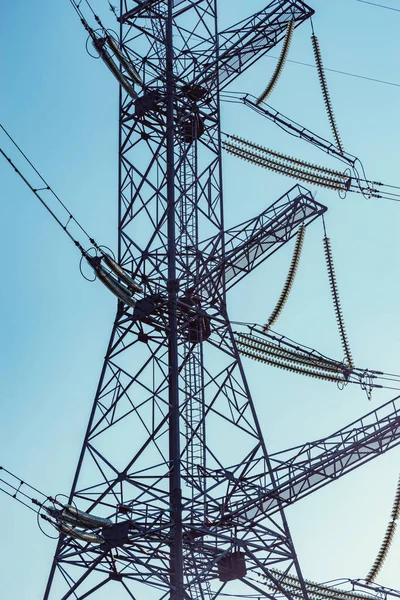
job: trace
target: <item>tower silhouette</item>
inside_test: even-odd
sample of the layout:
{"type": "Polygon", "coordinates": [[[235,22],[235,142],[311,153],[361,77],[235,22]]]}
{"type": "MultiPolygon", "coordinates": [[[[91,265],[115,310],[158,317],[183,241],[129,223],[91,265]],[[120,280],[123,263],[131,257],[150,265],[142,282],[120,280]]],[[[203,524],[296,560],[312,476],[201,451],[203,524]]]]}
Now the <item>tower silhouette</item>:
{"type": "Polygon", "coordinates": [[[217,31],[217,0],[145,0],[133,4],[121,0],[119,16],[120,32],[117,42],[98,20],[98,30],[85,24],[95,46],[121,84],[119,123],[119,197],[118,262],[123,270],[114,291],[119,296],[117,312],[70,495],[70,501],[44,598],[109,597],[109,588],[121,598],[170,598],[174,600],[209,600],[229,591],[252,590],[261,597],[272,597],[271,586],[290,598],[275,569],[298,578],[306,599],[307,595],[280,498],[274,491],[277,485],[251,398],[227,312],[226,292],[306,225],[326,211],[304,187],[296,186],[257,217],[230,229],[224,229],[221,152],[220,91],[283,39],[289,23],[298,26],[314,12],[300,0],[276,1],[228,30],[217,31]],[[135,302],[125,293],[127,281],[137,294],[135,302]],[[118,58],[117,70],[111,56],[118,58]],[[270,510],[265,510],[267,496],[270,510]]]}

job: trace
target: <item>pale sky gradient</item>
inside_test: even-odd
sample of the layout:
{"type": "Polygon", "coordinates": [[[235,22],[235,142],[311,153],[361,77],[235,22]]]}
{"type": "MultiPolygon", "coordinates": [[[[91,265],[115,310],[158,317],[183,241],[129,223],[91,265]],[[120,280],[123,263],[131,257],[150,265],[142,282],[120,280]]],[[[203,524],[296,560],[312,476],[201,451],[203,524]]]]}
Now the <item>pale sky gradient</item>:
{"type": "MultiPolygon", "coordinates": [[[[0,390],[0,463],[51,496],[69,491],[114,316],[115,298],[98,283],[89,284],[79,275],[79,254],[4,161],[0,161],[2,277],[0,307],[2,340],[0,390]]],[[[33,3],[15,0],[4,5],[0,24],[1,80],[0,120],[75,214],[98,241],[116,249],[117,151],[118,86],[102,62],[91,59],[85,51],[86,34],[68,1],[43,0],[33,3]]],[[[317,200],[329,207],[325,222],[332,246],[345,321],[356,365],[400,373],[399,244],[400,204],[350,195],[343,201],[335,193],[317,189],[317,200]]],[[[289,508],[287,515],[305,577],[318,582],[343,577],[364,577],[375,557],[388,520],[399,471],[399,449],[395,450],[289,508]]],[[[245,359],[244,363],[268,446],[273,451],[328,435],[397,394],[385,391],[374,393],[371,403],[355,385],[340,392],[335,385],[302,378],[245,359]]],[[[313,20],[326,67],[399,83],[400,14],[352,0],[310,0],[316,14],[313,20]]],[[[369,178],[400,186],[398,162],[400,88],[326,72],[331,97],[345,149],[361,158],[369,178]]],[[[304,253],[293,292],[276,330],[339,360],[342,354],[331,301],[322,245],[322,224],[316,221],[307,231],[304,253]]],[[[2,525],[0,564],[2,597],[6,600],[41,599],[56,544],[41,534],[33,514],[3,494],[0,498],[2,525]]],[[[226,155],[224,176],[226,221],[228,227],[259,213],[296,183],[226,155]]],[[[289,63],[269,101],[273,107],[325,137],[332,139],[315,70],[289,63]]],[[[292,246],[288,246],[248,277],[228,298],[232,319],[264,323],[280,293],[291,258],[292,246]]],[[[222,129],[303,159],[341,169],[341,164],[290,137],[243,106],[222,105],[222,129]]],[[[259,94],[275,67],[275,59],[265,57],[229,89],[259,94]]],[[[220,0],[221,28],[265,6],[266,0],[220,0]]],[[[309,22],[295,32],[289,59],[312,63],[309,22]]],[[[400,533],[378,581],[399,589],[400,533]]],[[[385,5],[397,8],[397,0],[385,0],[385,5]]]]}

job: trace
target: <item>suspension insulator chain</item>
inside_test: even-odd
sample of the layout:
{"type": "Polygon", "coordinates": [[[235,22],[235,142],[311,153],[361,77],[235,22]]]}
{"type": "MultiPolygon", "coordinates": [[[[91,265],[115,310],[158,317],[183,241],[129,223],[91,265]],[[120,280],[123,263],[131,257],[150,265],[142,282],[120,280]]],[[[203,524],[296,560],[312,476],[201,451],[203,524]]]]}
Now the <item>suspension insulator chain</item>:
{"type": "Polygon", "coordinates": [[[400,476],[397,483],[395,496],[391,513],[391,517],[386,529],[385,534],[378,553],[372,566],[366,577],[366,582],[369,584],[373,582],[376,578],[384,563],[391,545],[395,532],[397,526],[396,522],[400,515],[400,476]]]}
{"type": "Polygon", "coordinates": [[[319,78],[322,93],[330,125],[338,148],[343,154],[344,151],[336,123],[330,98],[326,80],[318,38],[313,34],[311,37],[314,55],[319,78]]]}
{"type": "Polygon", "coordinates": [[[295,167],[277,160],[273,160],[267,157],[258,155],[242,148],[239,148],[228,142],[224,142],[223,147],[229,153],[242,159],[277,173],[318,186],[338,191],[346,191],[346,181],[349,177],[344,177],[342,173],[337,173],[337,179],[322,173],[315,173],[304,168],[295,167]]]}
{"type": "MultiPolygon", "coordinates": [[[[361,594],[353,591],[348,591],[326,585],[313,582],[307,579],[304,579],[309,598],[321,600],[320,599],[325,598],[331,600],[370,600],[371,596],[365,594],[361,594]]],[[[300,598],[304,598],[303,588],[298,578],[277,569],[272,568],[270,571],[284,588],[290,591],[291,594],[300,598]]],[[[275,582],[271,580],[268,580],[267,584],[270,589],[277,589],[275,582]]],[[[265,579],[267,579],[265,575],[261,575],[265,579]]]]}
{"type": "Polygon", "coordinates": [[[339,298],[335,273],[331,249],[330,240],[324,235],[323,242],[325,255],[329,279],[331,291],[337,323],[343,349],[345,354],[345,358],[349,367],[353,369],[354,365],[347,336],[339,298]]]}
{"type": "Polygon", "coordinates": [[[263,328],[266,332],[275,323],[287,302],[297,271],[302,250],[306,229],[304,225],[302,225],[298,232],[291,263],[283,289],[276,305],[267,322],[263,328]]]}
{"type": "Polygon", "coordinates": [[[247,350],[251,350],[259,356],[269,355],[279,359],[289,361],[297,365],[320,369],[325,371],[329,371],[335,374],[339,374],[343,373],[344,365],[323,358],[319,356],[314,356],[310,353],[292,350],[271,342],[267,342],[251,334],[237,333],[236,342],[247,350]]]}
{"type": "Polygon", "coordinates": [[[396,492],[393,504],[391,515],[391,519],[394,521],[398,519],[400,515],[400,477],[399,477],[397,485],[396,492]]]}
{"type": "Polygon", "coordinates": [[[275,87],[279,79],[286,61],[294,30],[294,21],[290,21],[287,27],[286,33],[283,44],[280,56],[278,62],[271,78],[268,84],[264,90],[256,100],[256,105],[258,106],[267,99],[275,87]]]}
{"type": "Polygon", "coordinates": [[[301,362],[294,359],[286,358],[278,356],[270,356],[263,351],[253,347],[247,343],[243,343],[239,338],[237,341],[239,352],[243,355],[258,361],[299,374],[307,375],[311,377],[338,383],[343,383],[343,377],[341,374],[337,373],[326,372],[323,366],[312,366],[301,364],[301,362]]]}
{"type": "Polygon", "coordinates": [[[293,157],[265,147],[256,143],[245,139],[233,134],[234,135],[227,135],[228,139],[232,140],[239,145],[247,147],[254,151],[255,150],[260,152],[255,153],[255,155],[264,154],[271,155],[281,160],[292,164],[296,166],[304,167],[305,169],[319,172],[341,178],[344,180],[348,179],[348,175],[345,174],[331,168],[318,165],[293,157]]]}
{"type": "Polygon", "coordinates": [[[297,374],[307,375],[311,377],[327,381],[338,383],[343,383],[343,378],[340,376],[334,376],[330,374],[315,371],[301,368],[295,365],[287,363],[278,359],[279,358],[275,359],[271,357],[263,356],[262,357],[255,354],[251,351],[239,348],[239,352],[243,355],[263,363],[267,364],[286,370],[290,371],[297,374]]]}

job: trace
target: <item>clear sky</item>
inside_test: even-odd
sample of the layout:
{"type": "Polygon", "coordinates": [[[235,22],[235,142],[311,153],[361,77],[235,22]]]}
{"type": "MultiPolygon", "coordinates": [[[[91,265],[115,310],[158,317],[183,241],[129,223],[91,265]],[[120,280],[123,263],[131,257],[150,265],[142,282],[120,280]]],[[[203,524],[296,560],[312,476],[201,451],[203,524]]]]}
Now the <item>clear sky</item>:
{"type": "MultiPolygon", "coordinates": [[[[79,275],[79,255],[6,163],[0,161],[2,280],[0,291],[1,368],[0,377],[0,463],[48,494],[68,493],[114,316],[116,300],[98,283],[89,284],[79,275]]],[[[116,248],[118,86],[104,65],[88,56],[85,50],[86,35],[69,2],[44,1],[33,3],[15,0],[4,5],[0,23],[1,79],[0,122],[8,129],[66,203],[98,241],[116,248]]],[[[326,73],[337,122],[345,149],[362,159],[369,178],[400,186],[398,163],[400,76],[398,68],[400,13],[353,0],[310,0],[316,14],[313,20],[326,67],[396,83],[389,85],[333,73],[326,73]]],[[[331,240],[344,316],[356,365],[399,374],[399,204],[349,195],[344,201],[332,192],[317,189],[317,200],[329,207],[325,222],[331,240]]],[[[395,450],[289,508],[287,514],[305,577],[316,581],[365,576],[377,552],[388,519],[399,472],[399,450],[395,450]]],[[[269,449],[275,451],[331,433],[394,396],[395,392],[374,393],[371,403],[356,386],[340,391],[332,384],[305,379],[245,360],[245,366],[269,449]]],[[[329,289],[322,244],[323,228],[317,221],[307,231],[304,253],[293,291],[276,330],[338,359],[342,356],[329,289]]],[[[1,494],[2,531],[0,549],[1,589],[5,600],[41,598],[55,546],[38,528],[34,514],[1,494]]],[[[257,214],[295,184],[292,179],[276,176],[226,155],[224,177],[227,227],[257,214]]],[[[326,138],[331,136],[315,69],[288,63],[268,103],[326,138]]],[[[232,319],[264,323],[279,296],[292,255],[289,245],[247,278],[228,298],[232,319]]],[[[223,130],[316,163],[341,169],[341,164],[290,137],[244,107],[222,105],[223,130]]],[[[267,56],[232,85],[231,90],[260,94],[277,62],[267,56]]],[[[221,24],[230,24],[266,5],[265,0],[220,0],[221,24]]],[[[308,22],[295,32],[289,59],[313,63],[308,22]]],[[[399,562],[400,534],[378,581],[393,588],[400,587],[399,562]]],[[[383,0],[387,7],[398,8],[397,0],[383,0]]]]}

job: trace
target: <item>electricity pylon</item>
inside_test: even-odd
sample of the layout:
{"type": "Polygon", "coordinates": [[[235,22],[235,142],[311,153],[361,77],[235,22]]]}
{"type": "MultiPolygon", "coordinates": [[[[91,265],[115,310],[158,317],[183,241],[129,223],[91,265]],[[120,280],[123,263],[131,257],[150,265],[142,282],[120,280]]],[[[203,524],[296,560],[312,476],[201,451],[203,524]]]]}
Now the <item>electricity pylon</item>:
{"type": "Polygon", "coordinates": [[[297,27],[314,12],[300,0],[279,0],[226,31],[217,32],[217,0],[147,0],[131,3],[121,0],[119,17],[120,31],[118,43],[105,31],[88,29],[95,46],[121,83],[120,105],[118,262],[141,289],[136,302],[124,302],[124,280],[120,281],[117,313],[72,487],[69,512],[63,525],[44,599],[101,597],[111,585],[115,598],[147,598],[179,600],[210,600],[224,593],[256,593],[261,597],[273,597],[271,587],[291,599],[273,568],[298,577],[306,599],[307,595],[280,498],[275,498],[273,515],[262,510],[266,489],[275,489],[276,483],[227,314],[226,292],[306,225],[326,211],[307,190],[297,185],[260,215],[232,229],[224,230],[219,92],[282,39],[291,21],[297,27]],[[113,70],[112,55],[119,60],[119,71],[113,70]]]}

